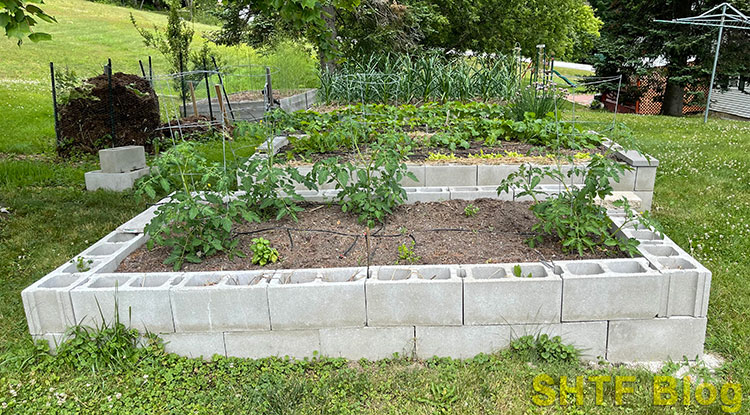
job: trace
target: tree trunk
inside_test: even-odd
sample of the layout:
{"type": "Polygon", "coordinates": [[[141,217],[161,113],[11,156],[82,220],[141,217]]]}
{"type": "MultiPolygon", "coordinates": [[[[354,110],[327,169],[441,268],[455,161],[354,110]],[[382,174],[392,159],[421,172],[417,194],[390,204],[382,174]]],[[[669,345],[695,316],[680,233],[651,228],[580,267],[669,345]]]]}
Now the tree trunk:
{"type": "Polygon", "coordinates": [[[662,115],[677,116],[683,116],[684,91],[684,86],[677,83],[667,78],[667,82],[661,110],[662,115]]]}
{"type": "MultiPolygon", "coordinates": [[[[337,32],[335,23],[336,19],[336,10],[333,6],[329,5],[327,6],[323,6],[323,17],[330,35],[331,43],[334,44],[337,36],[337,32]]],[[[336,62],[328,56],[325,56],[319,49],[319,57],[320,67],[322,72],[332,72],[336,70],[336,62]]]]}

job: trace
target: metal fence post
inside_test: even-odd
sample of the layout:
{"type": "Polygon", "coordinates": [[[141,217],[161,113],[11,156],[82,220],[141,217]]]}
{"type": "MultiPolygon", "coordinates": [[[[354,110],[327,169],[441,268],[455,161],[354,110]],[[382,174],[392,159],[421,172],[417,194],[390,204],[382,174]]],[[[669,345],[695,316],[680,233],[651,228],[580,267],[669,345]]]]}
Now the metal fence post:
{"type": "Polygon", "coordinates": [[[108,81],[108,89],[109,107],[110,113],[111,135],[112,147],[115,147],[116,135],[114,101],[112,89],[112,67],[111,60],[108,60],[108,64],[106,68],[107,75],[108,81]]]}
{"type": "Polygon", "coordinates": [[[55,75],[54,66],[53,62],[50,62],[51,85],[52,89],[53,110],[54,118],[54,127],[56,139],[56,148],[59,149],[61,142],[59,128],[58,114],[56,92],[55,75]]]}

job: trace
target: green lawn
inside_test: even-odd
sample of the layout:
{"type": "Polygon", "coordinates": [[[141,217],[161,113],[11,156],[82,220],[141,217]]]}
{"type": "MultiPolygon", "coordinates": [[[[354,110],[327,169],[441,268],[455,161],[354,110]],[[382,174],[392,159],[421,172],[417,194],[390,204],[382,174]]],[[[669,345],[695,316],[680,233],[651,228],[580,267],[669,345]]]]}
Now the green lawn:
{"type": "MultiPolygon", "coordinates": [[[[141,27],[150,29],[155,25],[163,28],[166,24],[166,15],[82,0],[51,0],[45,3],[44,10],[58,19],[56,24],[40,23],[38,30],[53,34],[53,41],[34,44],[30,42],[24,43],[20,48],[11,40],[4,37],[0,38],[0,108],[3,112],[0,122],[0,153],[30,154],[54,152],[54,129],[49,68],[51,60],[59,70],[67,67],[81,77],[95,76],[101,73],[108,59],[112,59],[114,72],[140,73],[139,58],[147,64],[148,56],[152,55],[155,75],[169,73],[167,62],[157,51],[144,46],[141,38],[130,22],[128,14],[132,13],[141,27]]],[[[274,67],[274,88],[316,87],[318,81],[315,72],[315,60],[311,58],[303,46],[295,44],[283,44],[275,54],[263,55],[248,47],[217,48],[218,59],[228,65],[268,65],[274,67]]],[[[201,43],[200,34],[219,29],[213,26],[195,24],[196,42],[201,43]]],[[[253,68],[253,73],[261,74],[262,68],[253,68]]]]}
{"type": "MultiPolygon", "coordinates": [[[[339,360],[294,363],[273,359],[261,360],[221,359],[213,363],[164,355],[158,351],[143,350],[132,367],[94,373],[73,362],[35,353],[28,336],[19,291],[69,259],[145,207],[129,193],[84,192],[81,174],[93,166],[88,161],[70,165],[43,159],[0,161],[0,205],[10,208],[10,214],[0,214],[0,273],[6,276],[0,294],[0,336],[3,340],[0,362],[0,402],[16,405],[12,413],[46,413],[52,408],[61,413],[291,413],[483,413],[648,414],[723,413],[719,405],[664,408],[651,406],[651,373],[621,368],[538,363],[531,366],[510,351],[465,362],[442,360],[424,362],[401,359],[376,363],[349,363],[339,360]],[[637,377],[635,395],[625,397],[626,406],[613,406],[612,388],[606,389],[605,407],[593,405],[593,386],[586,386],[585,408],[540,408],[531,403],[533,377],[540,373],[558,375],[631,374],[637,377]]],[[[699,117],[679,119],[654,116],[621,115],[617,118],[633,129],[640,147],[661,160],[656,183],[654,214],[664,224],[667,234],[713,271],[706,350],[728,359],[716,378],[741,383],[745,391],[750,390],[750,289],[746,281],[750,266],[745,254],[750,251],[750,124],[734,121],[712,120],[704,126],[699,117]]],[[[586,119],[611,121],[611,114],[578,110],[586,119]]]]}

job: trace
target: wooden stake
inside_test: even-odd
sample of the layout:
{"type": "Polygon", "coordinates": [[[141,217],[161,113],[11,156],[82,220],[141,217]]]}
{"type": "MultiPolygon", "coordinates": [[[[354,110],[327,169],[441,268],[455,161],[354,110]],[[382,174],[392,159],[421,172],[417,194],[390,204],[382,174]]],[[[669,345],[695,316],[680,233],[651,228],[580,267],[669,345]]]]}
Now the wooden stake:
{"type": "Polygon", "coordinates": [[[194,88],[193,82],[189,82],[189,87],[191,96],[192,104],[194,112],[194,116],[197,118],[199,116],[194,88]]]}
{"type": "Polygon", "coordinates": [[[222,116],[224,120],[224,124],[228,127],[229,126],[229,122],[225,109],[224,103],[222,100],[222,96],[221,85],[215,85],[215,88],[220,109],[222,116]]]}

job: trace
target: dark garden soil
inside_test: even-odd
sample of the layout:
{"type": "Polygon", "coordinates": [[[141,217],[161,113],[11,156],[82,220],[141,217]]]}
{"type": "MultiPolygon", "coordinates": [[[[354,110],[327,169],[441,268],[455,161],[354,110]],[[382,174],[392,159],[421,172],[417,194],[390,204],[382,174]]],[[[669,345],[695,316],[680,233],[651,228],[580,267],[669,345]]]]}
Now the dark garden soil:
{"type": "MultiPolygon", "coordinates": [[[[247,102],[262,101],[264,100],[264,96],[261,90],[249,90],[235,93],[229,94],[229,98],[230,102],[247,102]]],[[[281,90],[273,89],[273,96],[275,100],[292,96],[308,91],[308,89],[293,89],[281,90]]]]}
{"type": "MultiPolygon", "coordinates": [[[[409,264],[409,261],[399,260],[399,246],[413,247],[413,264],[449,264],[516,263],[546,260],[582,259],[576,255],[562,253],[560,241],[549,237],[533,250],[524,242],[532,235],[530,230],[536,219],[529,210],[529,203],[482,199],[473,201],[454,200],[443,202],[421,203],[399,206],[389,218],[385,226],[376,226],[365,239],[366,228],[358,223],[354,215],[342,212],[337,205],[306,204],[296,223],[290,218],[262,223],[244,224],[238,227],[239,249],[249,257],[229,259],[225,254],[211,257],[198,264],[185,264],[184,271],[248,270],[260,268],[251,263],[250,239],[260,237],[270,240],[272,247],[278,249],[281,261],[265,268],[303,268],[365,266],[369,242],[371,265],[409,264]],[[463,210],[470,203],[480,209],[474,216],[466,217],[463,210]]],[[[149,252],[144,246],[133,253],[121,263],[118,272],[146,272],[171,271],[173,267],[162,264],[168,255],[168,249],[158,246],[149,252]]],[[[585,255],[583,259],[625,256],[620,250],[585,255]]]]}
{"type": "MultiPolygon", "coordinates": [[[[414,163],[433,163],[438,164],[442,163],[463,164],[508,164],[528,162],[532,161],[537,164],[553,164],[555,160],[544,157],[549,153],[545,148],[515,141],[503,141],[492,147],[485,146],[481,141],[470,142],[470,149],[458,148],[454,151],[444,148],[417,147],[411,150],[407,157],[407,162],[414,163]],[[482,158],[469,156],[479,156],[483,154],[505,154],[506,152],[519,153],[521,157],[482,158]],[[437,153],[456,156],[454,158],[439,160],[427,160],[431,153],[437,153]]],[[[352,150],[344,150],[324,153],[296,154],[291,144],[281,150],[288,152],[288,158],[294,164],[307,165],[331,157],[338,157],[343,161],[356,161],[358,156],[357,152],[352,150]]],[[[573,156],[580,152],[586,152],[592,154],[606,154],[607,148],[603,146],[591,149],[579,150],[562,149],[559,153],[568,156],[573,156]]],[[[588,162],[588,159],[582,159],[581,162],[588,162]]],[[[366,147],[362,152],[367,153],[366,147]]]]}
{"type": "Polygon", "coordinates": [[[99,149],[115,146],[138,145],[150,146],[151,138],[160,121],[158,99],[149,82],[140,76],[118,72],[112,75],[112,93],[110,102],[109,81],[105,74],[84,81],[92,86],[89,92],[79,88],[77,94],[82,96],[71,100],[59,108],[59,122],[58,127],[62,142],[57,151],[62,157],[77,153],[96,154],[99,149]],[[115,134],[112,138],[112,124],[114,120],[115,134]],[[109,116],[113,111],[114,117],[109,116]]]}

